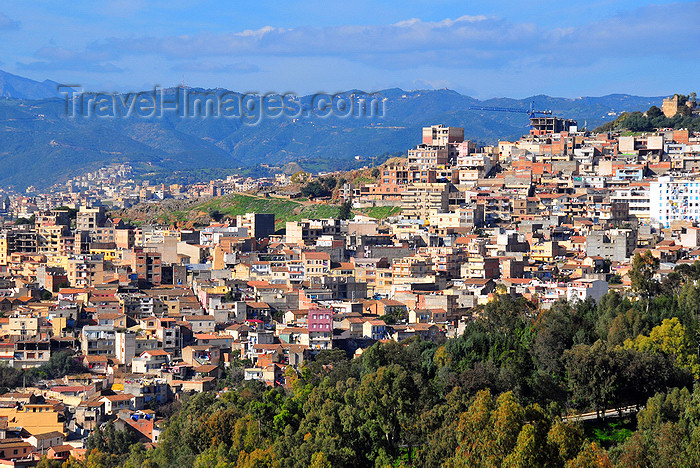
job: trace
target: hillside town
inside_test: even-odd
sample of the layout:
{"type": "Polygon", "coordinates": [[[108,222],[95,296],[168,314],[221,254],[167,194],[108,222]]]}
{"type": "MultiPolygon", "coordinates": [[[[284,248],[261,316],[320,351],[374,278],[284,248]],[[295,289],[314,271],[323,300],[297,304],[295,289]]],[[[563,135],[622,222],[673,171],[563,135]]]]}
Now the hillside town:
{"type": "MultiPolygon", "coordinates": [[[[48,369],[62,358],[78,371],[57,376],[47,372],[0,395],[0,457],[2,466],[26,466],[43,457],[62,460],[85,457],[85,438],[108,421],[147,444],[159,444],[161,407],[193,392],[219,391],[252,379],[273,387],[282,386],[321,351],[338,349],[355,358],[378,341],[402,342],[415,337],[438,344],[458,335],[499,294],[526,298],[544,311],[559,301],[599,301],[609,290],[630,288],[634,256],[649,255],[658,260],[657,279],[666,276],[678,266],[700,260],[700,134],[676,128],[643,133],[590,133],[575,121],[554,116],[532,116],[530,132],[518,140],[485,147],[469,140],[465,129],[437,124],[424,128],[406,155],[366,169],[372,180],[325,174],[338,180],[333,201],[351,206],[351,216],[279,222],[274,213],[255,212],[225,217],[210,225],[186,227],[144,224],[116,216],[114,210],[145,203],[224,196],[245,192],[264,198],[298,199],[302,196],[292,177],[281,173],[264,178],[234,176],[190,185],[135,182],[129,164],[116,164],[73,179],[48,191],[6,192],[1,208],[4,221],[0,235],[0,370],[48,369]],[[376,218],[364,213],[384,207],[388,215],[376,218]]],[[[678,112],[677,98],[663,102],[663,112],[671,117],[678,112]]]]}

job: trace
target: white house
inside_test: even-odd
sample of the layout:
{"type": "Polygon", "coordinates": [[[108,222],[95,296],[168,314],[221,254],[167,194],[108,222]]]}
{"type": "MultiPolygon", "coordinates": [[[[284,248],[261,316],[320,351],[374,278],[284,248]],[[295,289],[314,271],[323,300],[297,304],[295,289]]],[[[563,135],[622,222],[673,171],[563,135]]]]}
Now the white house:
{"type": "Polygon", "coordinates": [[[596,302],[600,300],[600,298],[608,292],[608,283],[602,280],[590,278],[582,279],[571,282],[567,287],[567,300],[572,301],[579,300],[584,301],[589,298],[592,298],[596,302]]]}

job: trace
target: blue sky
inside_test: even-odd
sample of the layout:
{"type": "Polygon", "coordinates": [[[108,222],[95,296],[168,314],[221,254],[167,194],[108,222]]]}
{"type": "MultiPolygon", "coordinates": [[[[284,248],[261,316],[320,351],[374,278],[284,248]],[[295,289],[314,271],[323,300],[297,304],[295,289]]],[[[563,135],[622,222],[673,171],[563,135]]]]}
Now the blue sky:
{"type": "Polygon", "coordinates": [[[76,0],[71,2],[4,0],[0,5],[0,69],[39,80],[50,79],[96,91],[130,91],[185,83],[190,86],[219,87],[242,91],[315,93],[356,88],[371,91],[392,87],[415,89],[447,87],[479,98],[506,96],[519,98],[539,94],[573,97],[623,93],[652,96],[695,91],[700,80],[700,2],[592,1],[588,2],[538,1],[364,1],[279,1],[238,2],[183,0],[76,0]]]}

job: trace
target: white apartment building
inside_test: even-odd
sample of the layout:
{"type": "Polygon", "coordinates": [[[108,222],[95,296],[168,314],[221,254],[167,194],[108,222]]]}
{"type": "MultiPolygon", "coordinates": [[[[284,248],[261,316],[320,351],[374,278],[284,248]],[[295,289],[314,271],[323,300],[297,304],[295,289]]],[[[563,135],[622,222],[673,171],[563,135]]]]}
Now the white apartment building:
{"type": "Polygon", "coordinates": [[[651,222],[657,222],[664,226],[668,226],[674,221],[683,220],[700,221],[700,180],[676,179],[667,176],[665,177],[659,177],[657,181],[650,182],[650,218],[651,222]]]}
{"type": "Polygon", "coordinates": [[[611,195],[611,202],[616,203],[627,203],[629,207],[629,217],[634,218],[640,221],[645,222],[649,221],[650,217],[650,188],[648,185],[638,184],[616,190],[611,195]]]}
{"type": "Polygon", "coordinates": [[[470,154],[459,155],[457,158],[457,168],[459,171],[459,179],[460,183],[472,181],[472,182],[484,177],[490,172],[493,167],[493,158],[491,155],[483,153],[472,153],[470,154]]]}

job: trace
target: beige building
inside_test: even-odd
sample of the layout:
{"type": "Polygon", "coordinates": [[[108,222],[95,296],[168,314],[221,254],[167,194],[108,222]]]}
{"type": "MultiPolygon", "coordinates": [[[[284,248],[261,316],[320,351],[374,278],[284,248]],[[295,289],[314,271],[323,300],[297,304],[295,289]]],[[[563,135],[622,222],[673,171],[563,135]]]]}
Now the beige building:
{"type": "Polygon", "coordinates": [[[305,277],[308,279],[314,277],[321,277],[325,276],[329,273],[331,261],[329,253],[321,252],[310,252],[306,251],[302,253],[302,260],[304,267],[305,277]]]}
{"type": "Polygon", "coordinates": [[[447,147],[422,144],[412,149],[408,150],[408,165],[415,166],[422,171],[426,171],[429,169],[435,169],[439,167],[443,167],[447,165],[449,161],[449,151],[447,147]]]}
{"type": "Polygon", "coordinates": [[[84,287],[104,283],[104,263],[102,259],[93,259],[86,256],[81,258],[71,258],[66,261],[66,271],[69,282],[72,286],[79,287],[84,287]]]}
{"type": "Polygon", "coordinates": [[[449,195],[448,184],[444,183],[419,183],[408,186],[402,197],[403,216],[408,219],[418,219],[427,220],[431,214],[443,212],[447,212],[449,207],[449,195]]]}
{"type": "Polygon", "coordinates": [[[416,282],[420,282],[428,277],[432,278],[432,271],[430,261],[419,256],[413,256],[393,259],[391,268],[393,285],[408,284],[416,282]]]}
{"type": "Polygon", "coordinates": [[[464,128],[460,127],[446,127],[440,124],[441,125],[435,125],[428,127],[423,127],[422,132],[422,142],[423,144],[444,146],[451,143],[461,143],[464,139],[464,128]]]}
{"type": "Polygon", "coordinates": [[[62,252],[64,245],[63,236],[67,234],[67,227],[60,225],[50,225],[46,226],[39,226],[37,229],[37,249],[39,253],[47,254],[51,253],[58,254],[62,252]]]}
{"type": "Polygon", "coordinates": [[[0,235],[0,265],[5,266],[8,264],[10,254],[12,253],[11,248],[12,240],[12,235],[7,232],[2,232],[0,235]]]}
{"type": "Polygon", "coordinates": [[[105,211],[103,207],[93,208],[81,207],[77,214],[76,225],[76,231],[83,231],[96,232],[98,226],[99,226],[105,221],[105,211]]]}
{"type": "Polygon", "coordinates": [[[9,318],[9,335],[24,337],[29,338],[38,335],[41,320],[38,316],[18,315],[14,315],[9,318]]]}

